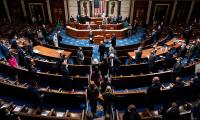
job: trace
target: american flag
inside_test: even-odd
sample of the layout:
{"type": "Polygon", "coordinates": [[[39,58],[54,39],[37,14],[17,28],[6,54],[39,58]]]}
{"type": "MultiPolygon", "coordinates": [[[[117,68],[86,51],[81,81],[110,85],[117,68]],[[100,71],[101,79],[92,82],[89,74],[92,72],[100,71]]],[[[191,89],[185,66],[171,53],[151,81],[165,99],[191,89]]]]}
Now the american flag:
{"type": "Polygon", "coordinates": [[[94,16],[98,17],[96,16],[101,15],[104,13],[105,0],[99,0],[99,6],[95,8],[94,6],[94,16]]]}

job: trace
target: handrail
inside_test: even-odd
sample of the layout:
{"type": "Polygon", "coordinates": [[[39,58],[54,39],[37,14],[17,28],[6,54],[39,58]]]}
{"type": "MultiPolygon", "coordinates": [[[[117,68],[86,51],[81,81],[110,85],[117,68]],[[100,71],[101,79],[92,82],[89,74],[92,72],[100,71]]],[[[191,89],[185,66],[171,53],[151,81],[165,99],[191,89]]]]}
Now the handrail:
{"type": "Polygon", "coordinates": [[[119,112],[117,108],[115,111],[116,111],[116,120],[120,120],[119,116],[119,112]]]}
{"type": "Polygon", "coordinates": [[[81,115],[81,120],[84,120],[85,114],[85,110],[83,108],[81,115]]]}

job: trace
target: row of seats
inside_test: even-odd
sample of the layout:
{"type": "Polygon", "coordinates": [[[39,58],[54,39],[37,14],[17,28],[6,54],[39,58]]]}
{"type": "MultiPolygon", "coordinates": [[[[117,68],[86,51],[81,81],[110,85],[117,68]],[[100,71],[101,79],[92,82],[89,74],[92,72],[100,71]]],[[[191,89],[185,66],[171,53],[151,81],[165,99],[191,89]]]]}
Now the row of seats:
{"type": "Polygon", "coordinates": [[[6,102],[2,100],[0,100],[0,109],[1,113],[6,112],[10,112],[6,114],[8,115],[7,116],[1,116],[1,118],[7,119],[4,117],[6,117],[10,120],[11,119],[17,119],[19,118],[21,120],[50,120],[48,119],[55,120],[84,120],[84,110],[80,113],[70,112],[70,110],[66,110],[66,112],[61,112],[57,111],[54,109],[53,108],[49,110],[43,109],[44,110],[39,109],[35,109],[27,106],[26,105],[20,106],[22,105],[17,105],[12,102],[6,102]]]}

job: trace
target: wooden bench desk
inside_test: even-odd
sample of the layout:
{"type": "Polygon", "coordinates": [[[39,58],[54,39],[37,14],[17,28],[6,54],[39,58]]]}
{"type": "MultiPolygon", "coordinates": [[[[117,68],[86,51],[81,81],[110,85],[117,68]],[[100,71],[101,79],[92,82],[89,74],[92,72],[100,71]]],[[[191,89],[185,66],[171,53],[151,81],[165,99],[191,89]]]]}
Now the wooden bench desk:
{"type": "Polygon", "coordinates": [[[72,53],[68,51],[58,50],[46,47],[39,45],[37,46],[36,46],[32,49],[34,49],[34,53],[39,54],[39,55],[53,58],[60,58],[60,54],[62,53],[66,55],[67,58],[69,58],[71,54],[72,53]]]}

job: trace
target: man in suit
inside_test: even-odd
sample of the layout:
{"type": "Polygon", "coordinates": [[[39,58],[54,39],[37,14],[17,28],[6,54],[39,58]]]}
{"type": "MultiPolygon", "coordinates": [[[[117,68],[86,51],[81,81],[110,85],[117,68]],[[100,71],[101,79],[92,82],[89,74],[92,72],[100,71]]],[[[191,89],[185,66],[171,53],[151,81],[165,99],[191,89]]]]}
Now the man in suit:
{"type": "Polygon", "coordinates": [[[116,36],[117,35],[113,34],[111,39],[111,43],[113,48],[116,46],[116,36]]]}
{"type": "Polygon", "coordinates": [[[65,59],[61,66],[61,70],[62,78],[63,88],[65,88],[65,90],[71,90],[71,86],[70,88],[71,84],[72,79],[70,77],[70,70],[68,68],[68,64],[66,59],[65,59]]]}
{"type": "Polygon", "coordinates": [[[149,70],[150,72],[154,72],[155,70],[155,64],[156,58],[155,51],[152,51],[150,54],[149,58],[148,59],[148,64],[149,70]]]}
{"type": "Polygon", "coordinates": [[[128,37],[130,37],[131,39],[132,34],[132,30],[133,28],[131,24],[129,24],[128,29],[128,37]]]}
{"type": "Polygon", "coordinates": [[[185,58],[187,51],[187,49],[186,44],[182,44],[180,51],[180,57],[185,58]]]}
{"type": "Polygon", "coordinates": [[[183,93],[184,84],[181,77],[177,77],[174,83],[170,85],[171,89],[170,96],[170,101],[173,101],[171,102],[176,101],[178,101],[176,102],[181,103],[181,100],[183,93]]]}
{"type": "Polygon", "coordinates": [[[83,51],[81,47],[79,47],[79,49],[77,53],[78,64],[81,65],[83,64],[84,60],[84,55],[83,51]]]}
{"type": "Polygon", "coordinates": [[[163,120],[180,120],[180,113],[178,105],[174,102],[173,102],[170,108],[167,110],[163,116],[163,120]]]}
{"type": "Polygon", "coordinates": [[[90,103],[91,109],[91,113],[92,111],[93,115],[95,115],[97,107],[97,101],[99,94],[99,90],[95,83],[93,82],[95,81],[91,81],[89,86],[87,90],[87,93],[88,99],[90,103]]]}
{"type": "Polygon", "coordinates": [[[22,48],[18,47],[17,49],[18,55],[18,64],[21,66],[25,66],[26,65],[25,54],[25,53],[22,48]]]}
{"type": "Polygon", "coordinates": [[[147,107],[146,111],[151,117],[151,115],[150,111],[154,110],[154,104],[159,100],[161,87],[160,81],[159,77],[154,77],[152,80],[152,85],[148,87],[147,91],[146,92],[146,99],[147,107]]]}
{"type": "Polygon", "coordinates": [[[173,76],[172,81],[174,81],[176,77],[180,76],[182,71],[183,66],[181,62],[181,58],[177,58],[177,60],[173,67],[174,77],[173,76]]]}
{"type": "Polygon", "coordinates": [[[89,43],[92,44],[94,43],[93,38],[94,40],[94,35],[92,31],[90,29],[89,36],[89,43]]]}
{"type": "Polygon", "coordinates": [[[141,62],[142,50],[143,49],[139,48],[138,49],[135,53],[135,60],[136,64],[140,63],[141,62]]]}
{"type": "Polygon", "coordinates": [[[100,53],[100,61],[102,61],[103,60],[106,49],[106,47],[103,42],[102,40],[100,43],[98,52],[100,53]]]}
{"type": "Polygon", "coordinates": [[[103,95],[104,103],[103,107],[104,109],[104,114],[108,114],[106,113],[111,114],[111,110],[112,106],[114,103],[115,96],[114,95],[112,92],[112,90],[110,86],[107,86],[105,92],[101,95],[103,95]]]}
{"type": "Polygon", "coordinates": [[[132,105],[129,105],[127,110],[126,111],[123,116],[123,120],[141,120],[141,118],[139,114],[136,110],[136,109],[135,105],[131,104],[132,105]]]}
{"type": "Polygon", "coordinates": [[[16,39],[17,41],[17,36],[15,35],[13,39],[12,39],[10,43],[11,45],[12,50],[13,49],[17,49],[18,46],[17,43],[16,39]]]}
{"type": "Polygon", "coordinates": [[[41,110],[42,106],[42,103],[43,95],[41,95],[39,91],[37,85],[38,87],[37,82],[33,81],[32,80],[30,86],[28,86],[28,89],[27,87],[30,96],[31,102],[32,100],[33,108],[37,109],[35,108],[40,108],[41,110]]]}
{"type": "Polygon", "coordinates": [[[58,31],[57,34],[58,44],[59,46],[59,44],[62,40],[61,31],[58,31]]]}
{"type": "Polygon", "coordinates": [[[194,40],[189,49],[189,52],[188,61],[186,62],[190,63],[191,59],[193,59],[193,58],[195,54],[196,49],[197,47],[196,46],[196,42],[194,40]]]}

